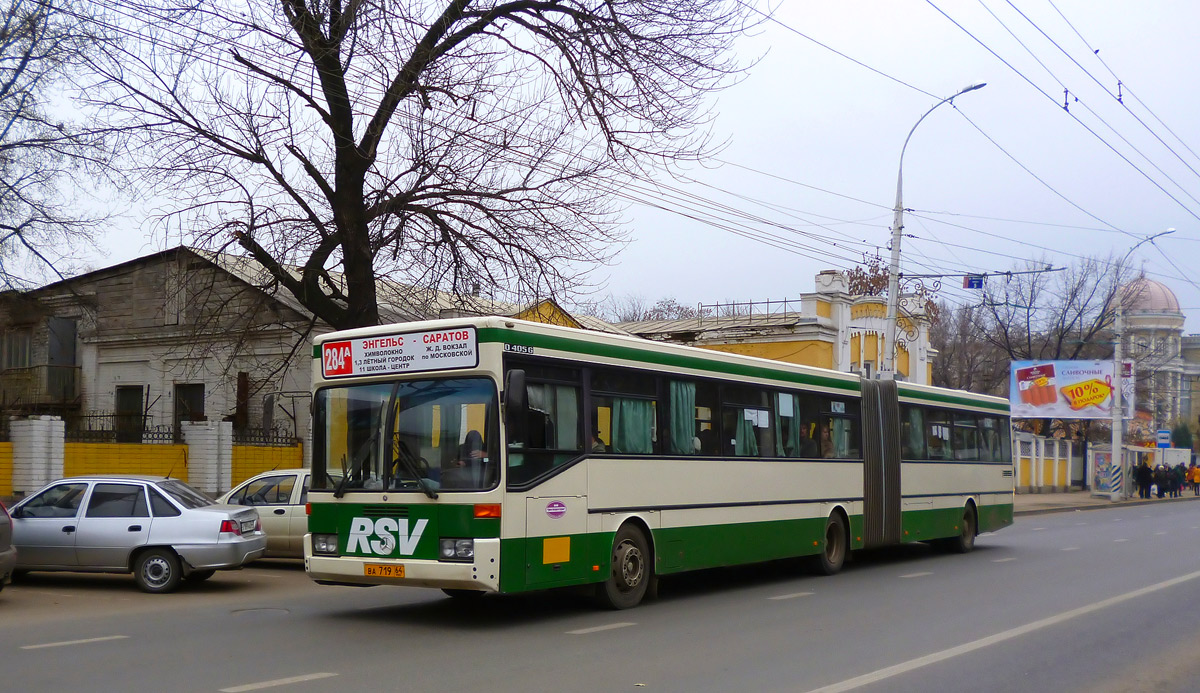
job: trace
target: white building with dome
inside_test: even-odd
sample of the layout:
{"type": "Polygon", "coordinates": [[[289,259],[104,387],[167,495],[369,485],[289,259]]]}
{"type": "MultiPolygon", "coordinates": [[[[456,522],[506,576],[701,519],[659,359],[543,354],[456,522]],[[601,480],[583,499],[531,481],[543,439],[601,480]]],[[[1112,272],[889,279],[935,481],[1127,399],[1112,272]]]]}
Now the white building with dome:
{"type": "Polygon", "coordinates": [[[1133,429],[1147,428],[1152,436],[1154,430],[1172,428],[1182,419],[1195,429],[1197,422],[1192,406],[1194,390],[1200,387],[1200,335],[1183,336],[1185,318],[1175,294],[1164,284],[1142,276],[1123,287],[1123,348],[1125,357],[1135,361],[1137,381],[1136,407],[1139,415],[1133,429]]]}

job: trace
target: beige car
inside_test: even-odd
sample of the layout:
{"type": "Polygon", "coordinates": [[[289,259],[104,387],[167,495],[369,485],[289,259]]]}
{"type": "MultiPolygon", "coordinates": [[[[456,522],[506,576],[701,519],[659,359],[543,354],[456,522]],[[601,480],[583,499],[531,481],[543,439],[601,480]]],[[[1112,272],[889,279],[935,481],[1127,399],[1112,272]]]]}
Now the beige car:
{"type": "Polygon", "coordinates": [[[311,477],[309,469],[284,469],[264,472],[238,485],[217,500],[221,504],[252,506],[257,509],[267,538],[266,556],[303,558],[303,541],[308,525],[306,506],[311,477]]]}

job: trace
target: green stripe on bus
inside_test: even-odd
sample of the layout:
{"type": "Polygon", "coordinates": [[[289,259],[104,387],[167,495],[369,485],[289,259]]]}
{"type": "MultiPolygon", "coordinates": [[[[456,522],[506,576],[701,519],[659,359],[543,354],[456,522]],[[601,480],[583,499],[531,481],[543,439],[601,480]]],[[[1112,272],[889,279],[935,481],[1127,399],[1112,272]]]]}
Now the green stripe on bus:
{"type": "MultiPolygon", "coordinates": [[[[483,328],[477,331],[479,342],[491,342],[543,348],[589,355],[712,372],[728,375],[778,380],[845,390],[851,392],[860,392],[860,386],[857,380],[850,381],[818,375],[794,373],[756,365],[736,363],[723,363],[697,357],[639,349],[634,347],[613,345],[568,338],[497,328],[483,328]]],[[[718,356],[722,352],[712,352],[718,356]]]]}
{"type": "MultiPolygon", "coordinates": [[[[652,532],[652,550],[655,556],[655,572],[660,575],[819,554],[824,550],[825,518],[814,518],[659,529],[652,532]]],[[[501,540],[501,592],[520,592],[601,582],[607,579],[611,569],[609,553],[616,533],[604,533],[506,539],[501,540]],[[571,547],[569,561],[548,564],[543,561],[543,548],[547,539],[552,541],[566,539],[571,547]]],[[[958,536],[962,515],[961,507],[907,512],[902,514],[905,543],[958,536]]],[[[983,505],[977,509],[980,532],[988,532],[1012,524],[1013,508],[1011,504],[983,505]]],[[[851,548],[862,548],[863,516],[850,517],[851,548]]]]}

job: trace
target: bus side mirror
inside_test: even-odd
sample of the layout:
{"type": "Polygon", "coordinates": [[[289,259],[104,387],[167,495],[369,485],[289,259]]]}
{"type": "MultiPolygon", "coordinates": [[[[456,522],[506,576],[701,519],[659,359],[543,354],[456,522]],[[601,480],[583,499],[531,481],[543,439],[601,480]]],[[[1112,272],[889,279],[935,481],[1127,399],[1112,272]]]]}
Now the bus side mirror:
{"type": "Polygon", "coordinates": [[[525,371],[520,369],[508,370],[505,378],[504,397],[504,406],[507,434],[507,444],[511,446],[516,445],[524,445],[527,439],[528,413],[528,404],[525,371]]]}

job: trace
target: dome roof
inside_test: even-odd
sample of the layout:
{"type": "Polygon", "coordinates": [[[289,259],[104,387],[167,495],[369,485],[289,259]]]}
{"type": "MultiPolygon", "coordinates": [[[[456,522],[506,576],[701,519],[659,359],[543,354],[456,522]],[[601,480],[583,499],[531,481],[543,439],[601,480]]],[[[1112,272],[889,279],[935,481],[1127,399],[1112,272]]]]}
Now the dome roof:
{"type": "Polygon", "coordinates": [[[1139,278],[1123,286],[1123,305],[1125,310],[1133,312],[1168,313],[1181,313],[1179,303],[1175,295],[1168,287],[1161,283],[1144,277],[1139,278]]]}

